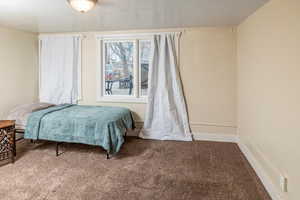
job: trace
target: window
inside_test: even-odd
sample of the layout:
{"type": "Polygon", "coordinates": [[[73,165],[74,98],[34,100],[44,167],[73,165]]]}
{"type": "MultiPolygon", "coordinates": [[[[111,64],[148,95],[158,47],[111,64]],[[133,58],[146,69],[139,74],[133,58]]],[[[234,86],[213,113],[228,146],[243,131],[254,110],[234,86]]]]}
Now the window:
{"type": "Polygon", "coordinates": [[[149,66],[151,49],[151,41],[144,40],[140,40],[142,41],[139,41],[140,53],[140,59],[139,57],[140,63],[140,90],[141,96],[147,96],[148,90],[148,78],[149,66]]]}
{"type": "Polygon", "coordinates": [[[151,49],[152,51],[151,40],[148,38],[142,38],[130,36],[130,37],[113,36],[112,38],[106,37],[101,38],[99,42],[100,58],[99,72],[97,75],[98,83],[97,92],[99,101],[128,102],[138,102],[145,103],[148,92],[148,75],[151,49]]]}

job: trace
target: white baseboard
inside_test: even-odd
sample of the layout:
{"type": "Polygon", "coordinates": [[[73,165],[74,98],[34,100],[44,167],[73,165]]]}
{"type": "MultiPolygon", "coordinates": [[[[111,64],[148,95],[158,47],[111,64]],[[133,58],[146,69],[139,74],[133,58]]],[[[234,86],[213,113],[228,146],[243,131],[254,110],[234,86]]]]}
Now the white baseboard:
{"type": "Polygon", "coordinates": [[[273,183],[269,177],[267,173],[263,167],[246,145],[238,138],[237,139],[237,143],[242,152],[245,156],[252,167],[255,171],[257,175],[260,179],[265,188],[273,200],[284,200],[284,198],[281,194],[281,193],[273,183]]]}
{"type": "Polygon", "coordinates": [[[236,143],[237,141],[237,136],[232,134],[220,134],[204,133],[193,133],[193,136],[194,140],[204,141],[208,141],[223,142],[229,142],[236,143]]]}
{"type": "MultiPolygon", "coordinates": [[[[191,133],[193,134],[193,138],[194,140],[205,141],[225,142],[229,142],[236,143],[237,141],[237,136],[232,134],[221,134],[203,133],[191,133]]],[[[132,130],[128,131],[127,135],[130,136],[138,136],[139,133],[141,129],[140,127],[139,127],[134,130],[132,130]]]]}

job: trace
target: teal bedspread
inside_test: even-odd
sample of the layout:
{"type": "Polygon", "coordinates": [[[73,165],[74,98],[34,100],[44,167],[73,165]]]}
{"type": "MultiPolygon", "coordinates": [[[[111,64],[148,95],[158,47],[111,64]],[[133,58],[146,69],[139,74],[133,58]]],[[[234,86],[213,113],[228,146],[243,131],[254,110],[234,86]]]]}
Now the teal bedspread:
{"type": "Polygon", "coordinates": [[[59,142],[78,143],[101,146],[111,154],[114,154],[118,152],[124,142],[124,135],[127,129],[134,129],[134,122],[130,110],[125,108],[117,107],[95,106],[65,105],[60,105],[32,113],[28,119],[25,134],[25,139],[46,140],[59,142]]]}

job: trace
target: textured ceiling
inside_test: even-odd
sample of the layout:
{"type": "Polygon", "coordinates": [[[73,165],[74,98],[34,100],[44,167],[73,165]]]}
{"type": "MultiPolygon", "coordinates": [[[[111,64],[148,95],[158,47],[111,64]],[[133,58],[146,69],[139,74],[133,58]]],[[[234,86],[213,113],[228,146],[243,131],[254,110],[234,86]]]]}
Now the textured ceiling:
{"type": "Polygon", "coordinates": [[[64,32],[87,31],[123,30],[134,29],[174,28],[198,26],[218,26],[237,25],[258,8],[269,0],[100,0],[96,8],[88,13],[82,14],[71,9],[65,0],[0,0],[0,25],[6,26],[28,31],[37,32],[64,32]]]}

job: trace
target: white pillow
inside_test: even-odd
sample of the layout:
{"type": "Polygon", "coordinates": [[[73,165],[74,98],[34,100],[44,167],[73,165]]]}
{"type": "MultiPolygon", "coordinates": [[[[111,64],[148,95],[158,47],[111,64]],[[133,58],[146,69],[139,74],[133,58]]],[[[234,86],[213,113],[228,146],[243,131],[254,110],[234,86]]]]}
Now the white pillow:
{"type": "Polygon", "coordinates": [[[16,107],[10,111],[7,117],[8,120],[15,120],[16,122],[16,128],[19,129],[25,129],[27,121],[28,118],[31,113],[37,111],[51,107],[56,105],[45,103],[30,103],[32,104],[27,104],[21,105],[16,107]]]}

